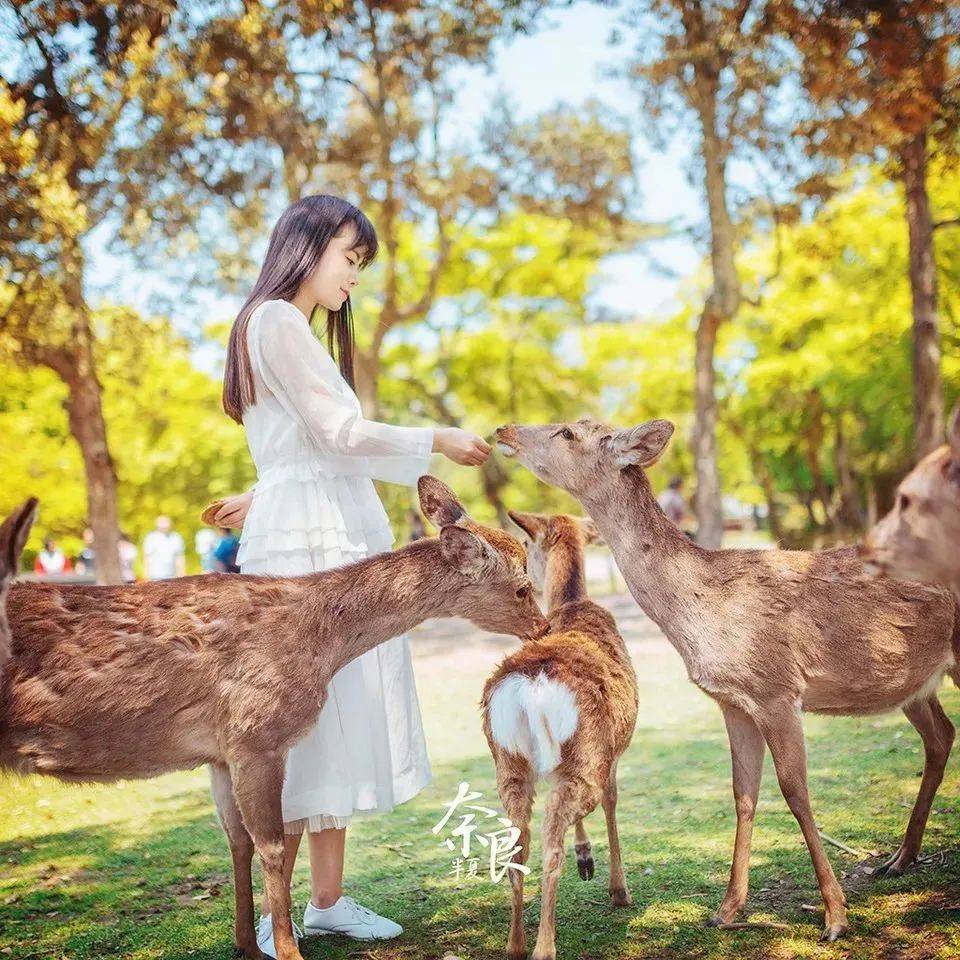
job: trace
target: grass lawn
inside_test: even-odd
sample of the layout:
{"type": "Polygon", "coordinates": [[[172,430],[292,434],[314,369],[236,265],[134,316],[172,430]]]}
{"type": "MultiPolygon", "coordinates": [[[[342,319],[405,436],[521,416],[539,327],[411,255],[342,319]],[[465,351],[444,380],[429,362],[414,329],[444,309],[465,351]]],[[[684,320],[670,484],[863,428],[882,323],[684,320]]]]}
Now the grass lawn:
{"type": "MultiPolygon", "coordinates": [[[[898,846],[919,782],[923,758],[919,739],[901,713],[862,720],[807,717],[811,797],[821,830],[862,854],[827,849],[849,895],[851,934],[834,945],[818,943],[822,914],[812,868],[797,825],[782,801],[768,757],[754,838],[748,918],[787,927],[717,932],[703,923],[722,897],[733,843],[734,819],[725,733],[719,710],[686,680],[681,660],[627,597],[609,600],[628,637],[640,679],[640,717],[632,746],[620,764],[620,827],[633,907],[614,911],[606,900],[607,845],[602,810],[587,820],[598,870],[590,883],[578,879],[572,852],[559,888],[558,957],[581,960],[608,958],[960,958],[960,785],[956,756],[949,767],[926,834],[927,861],[901,878],[876,880],[853,868],[866,857],[898,846]]],[[[229,855],[209,798],[205,770],[150,781],[88,787],[66,786],[45,778],[0,781],[0,958],[226,958],[231,956],[233,910],[229,855]]],[[[404,937],[374,949],[336,937],[304,941],[306,958],[440,958],[449,952],[467,960],[501,957],[508,924],[509,883],[492,884],[487,876],[455,880],[452,853],[430,832],[463,780],[482,793],[481,803],[498,806],[492,765],[479,726],[477,704],[483,680],[513,641],[479,635],[462,623],[447,621],[422,626],[412,637],[417,676],[435,779],[420,796],[386,816],[358,820],[348,833],[347,892],[404,924],[404,937]]],[[[531,944],[539,914],[539,839],[535,833],[526,915],[531,944]]],[[[301,914],[309,892],[305,856],[295,876],[294,909],[301,914]]],[[[943,694],[946,711],[960,724],[960,692],[948,684],[943,694]]]]}

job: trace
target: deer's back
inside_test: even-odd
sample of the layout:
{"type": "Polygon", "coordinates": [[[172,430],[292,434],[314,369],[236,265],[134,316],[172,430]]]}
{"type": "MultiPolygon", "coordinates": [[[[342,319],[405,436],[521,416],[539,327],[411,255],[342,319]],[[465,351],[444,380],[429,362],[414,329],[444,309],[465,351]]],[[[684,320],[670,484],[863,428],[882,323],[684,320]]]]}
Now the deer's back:
{"type": "Polygon", "coordinates": [[[108,779],[113,776],[144,776],[203,763],[220,755],[218,728],[229,700],[232,680],[243,672],[255,671],[262,660],[257,629],[244,629],[260,617],[255,601],[227,579],[208,576],[124,587],[100,587],[72,584],[20,583],[10,588],[8,607],[13,652],[3,672],[0,693],[0,762],[7,766],[81,779],[108,779]]]}
{"type": "Polygon", "coordinates": [[[957,604],[947,591],[917,583],[868,578],[853,547],[820,552],[766,551],[724,551],[715,555],[714,581],[707,591],[714,602],[705,606],[702,628],[718,638],[714,650],[708,650],[702,665],[704,689],[723,698],[724,688],[733,685],[753,700],[800,696],[805,709],[841,713],[881,712],[902,704],[951,664],[957,604]]]}

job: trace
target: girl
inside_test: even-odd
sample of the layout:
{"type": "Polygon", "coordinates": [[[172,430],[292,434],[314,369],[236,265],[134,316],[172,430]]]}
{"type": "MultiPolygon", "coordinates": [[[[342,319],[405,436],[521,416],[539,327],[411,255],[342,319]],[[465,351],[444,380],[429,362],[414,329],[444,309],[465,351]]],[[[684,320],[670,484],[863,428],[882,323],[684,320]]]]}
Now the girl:
{"type": "MultiPolygon", "coordinates": [[[[322,195],[305,197],[288,208],[274,228],[258,280],[233,325],[226,360],[223,395],[224,410],[244,427],[259,477],[253,491],[227,500],[214,519],[221,527],[244,527],[237,559],[243,573],[295,575],[327,569],[392,549],[394,537],[371,479],[413,485],[428,469],[431,452],[440,452],[458,464],[476,466],[486,461],[491,448],[480,438],[460,429],[393,426],[364,419],[353,386],[353,334],[350,295],[360,272],[377,254],[377,239],[373,226],[360,210],[340,198],[322,195]],[[325,309],[328,353],[311,332],[311,320],[325,309]]],[[[312,892],[303,919],[306,934],[340,933],[360,939],[390,938],[402,933],[400,925],[362,906],[342,892],[345,830],[355,812],[386,811],[416,795],[431,779],[406,637],[395,638],[345,666],[332,680],[327,701],[314,728],[288,752],[283,795],[288,882],[303,830],[308,830],[312,892]]],[[[275,957],[270,907],[265,899],[258,931],[260,949],[275,957]]]]}

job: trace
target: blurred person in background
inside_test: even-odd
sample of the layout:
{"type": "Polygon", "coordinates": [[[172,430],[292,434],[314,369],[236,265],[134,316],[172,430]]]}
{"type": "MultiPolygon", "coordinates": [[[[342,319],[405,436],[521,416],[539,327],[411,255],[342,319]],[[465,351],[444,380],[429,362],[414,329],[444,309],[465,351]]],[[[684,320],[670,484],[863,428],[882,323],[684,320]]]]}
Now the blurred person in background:
{"type": "Polygon", "coordinates": [[[145,573],[148,580],[161,580],[184,576],[186,572],[185,563],[185,546],[182,536],[172,529],[172,523],[169,517],[162,515],[157,518],[155,529],[148,533],[143,545],[145,573]]]}
{"type": "Polygon", "coordinates": [[[75,569],[78,574],[91,578],[95,576],[95,563],[94,534],[91,528],[88,527],[84,529],[82,536],[84,545],[77,557],[75,565],[75,569]]]}
{"type": "Polygon", "coordinates": [[[55,538],[49,537],[44,540],[43,548],[38,552],[34,566],[34,572],[40,576],[47,576],[63,574],[71,570],[70,562],[64,553],[56,544],[55,538]]]}
{"type": "Polygon", "coordinates": [[[132,583],[136,581],[135,565],[139,552],[137,547],[125,532],[121,531],[118,543],[118,547],[121,571],[121,576],[124,583],[132,583]]]}
{"type": "Polygon", "coordinates": [[[195,533],[194,546],[199,558],[202,572],[206,573],[218,570],[215,554],[216,548],[220,539],[216,531],[208,527],[203,527],[195,533]]]}

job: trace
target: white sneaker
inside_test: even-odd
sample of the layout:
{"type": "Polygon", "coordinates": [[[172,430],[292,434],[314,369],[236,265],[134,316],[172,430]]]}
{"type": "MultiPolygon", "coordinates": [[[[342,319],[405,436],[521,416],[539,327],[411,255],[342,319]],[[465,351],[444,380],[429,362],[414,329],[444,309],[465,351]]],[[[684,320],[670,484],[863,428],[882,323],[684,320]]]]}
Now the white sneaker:
{"type": "Polygon", "coordinates": [[[303,921],[306,936],[316,935],[341,934],[360,940],[391,939],[401,934],[404,930],[400,925],[362,906],[350,897],[342,895],[339,900],[329,908],[319,909],[309,902],[305,910],[303,921]]]}
{"type": "MultiPolygon", "coordinates": [[[[257,934],[257,943],[261,951],[266,955],[276,960],[277,955],[274,941],[272,919],[272,915],[268,914],[261,917],[258,925],[257,934]]],[[[299,942],[304,934],[297,925],[293,923],[293,932],[295,941],[299,942]]]]}

